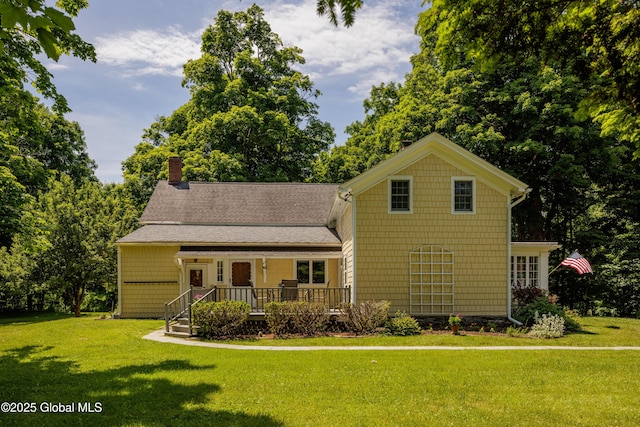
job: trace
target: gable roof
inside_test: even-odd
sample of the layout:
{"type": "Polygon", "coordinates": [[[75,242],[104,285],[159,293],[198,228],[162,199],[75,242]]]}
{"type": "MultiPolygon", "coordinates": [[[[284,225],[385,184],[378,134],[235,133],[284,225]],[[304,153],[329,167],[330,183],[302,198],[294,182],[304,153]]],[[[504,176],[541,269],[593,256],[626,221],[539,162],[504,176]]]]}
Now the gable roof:
{"type": "Polygon", "coordinates": [[[227,246],[278,246],[291,247],[296,246],[341,247],[341,241],[334,232],[325,226],[254,226],[242,225],[220,226],[164,224],[150,224],[140,228],[119,240],[118,243],[134,244],[139,243],[195,245],[209,244],[227,246]]]}
{"type": "Polygon", "coordinates": [[[506,195],[513,197],[526,193],[528,185],[524,183],[456,144],[438,133],[434,132],[422,138],[400,152],[389,158],[343,184],[339,186],[340,193],[349,192],[355,195],[359,194],[429,155],[436,155],[467,174],[476,176],[489,186],[506,195]]]}
{"type": "Polygon", "coordinates": [[[142,224],[194,224],[217,225],[294,225],[299,226],[326,225],[338,188],[338,184],[280,183],[194,182],[169,185],[167,181],[159,181],[140,219],[142,224]]]}

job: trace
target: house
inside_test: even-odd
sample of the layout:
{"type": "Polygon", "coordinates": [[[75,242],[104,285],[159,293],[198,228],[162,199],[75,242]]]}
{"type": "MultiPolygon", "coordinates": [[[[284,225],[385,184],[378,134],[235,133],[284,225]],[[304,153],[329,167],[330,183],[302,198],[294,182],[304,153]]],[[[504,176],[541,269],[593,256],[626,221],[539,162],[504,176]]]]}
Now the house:
{"type": "Polygon", "coordinates": [[[527,196],[527,185],[434,132],[344,184],[272,183],[182,183],[180,158],[171,158],[169,180],[159,182],[141,218],[142,227],[118,241],[118,308],[120,317],[163,317],[165,305],[179,296],[217,292],[217,298],[245,299],[259,315],[267,301],[284,299],[283,284],[294,283],[293,299],[319,300],[331,309],[346,301],[390,300],[392,311],[401,310],[415,316],[435,316],[458,312],[468,316],[510,316],[510,291],[512,282],[547,287],[548,253],[559,246],[552,242],[511,243],[511,210],[527,196]]]}

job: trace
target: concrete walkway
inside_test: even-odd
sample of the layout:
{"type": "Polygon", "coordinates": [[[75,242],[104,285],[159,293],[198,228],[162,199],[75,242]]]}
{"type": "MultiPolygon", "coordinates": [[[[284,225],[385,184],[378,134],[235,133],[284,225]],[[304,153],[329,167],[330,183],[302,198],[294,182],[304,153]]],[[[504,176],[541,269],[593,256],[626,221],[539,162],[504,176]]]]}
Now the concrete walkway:
{"type": "Polygon", "coordinates": [[[201,341],[193,339],[188,339],[164,336],[164,328],[150,333],[142,338],[154,341],[174,344],[216,348],[221,349],[255,351],[342,351],[346,350],[351,351],[378,351],[382,350],[387,351],[396,351],[407,350],[412,351],[419,350],[423,351],[462,350],[478,350],[485,351],[524,350],[528,351],[537,350],[560,350],[583,351],[640,351],[640,347],[623,346],[611,347],[589,347],[567,346],[550,346],[546,345],[536,346],[261,346],[215,343],[201,341]]]}

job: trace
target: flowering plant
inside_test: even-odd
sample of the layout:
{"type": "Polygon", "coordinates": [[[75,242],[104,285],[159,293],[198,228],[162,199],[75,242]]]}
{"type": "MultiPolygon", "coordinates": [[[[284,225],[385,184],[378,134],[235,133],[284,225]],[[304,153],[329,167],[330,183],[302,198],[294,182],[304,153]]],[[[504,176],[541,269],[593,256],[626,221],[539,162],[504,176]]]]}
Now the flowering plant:
{"type": "Polygon", "coordinates": [[[448,323],[451,325],[459,325],[461,324],[462,316],[459,314],[453,315],[455,314],[450,314],[450,316],[448,320],[448,323]]]}

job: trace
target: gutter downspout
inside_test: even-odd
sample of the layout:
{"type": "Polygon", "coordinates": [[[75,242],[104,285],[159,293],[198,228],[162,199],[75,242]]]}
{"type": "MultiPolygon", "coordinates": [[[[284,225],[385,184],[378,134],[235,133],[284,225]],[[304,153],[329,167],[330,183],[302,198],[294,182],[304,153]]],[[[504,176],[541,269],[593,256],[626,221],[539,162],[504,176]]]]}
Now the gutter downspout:
{"type": "Polygon", "coordinates": [[[112,313],[112,318],[117,314],[118,318],[122,316],[122,269],[121,262],[122,264],[121,253],[121,249],[120,245],[116,245],[117,249],[117,279],[118,295],[117,308],[116,312],[112,313]]]}
{"type": "Polygon", "coordinates": [[[352,254],[351,261],[352,259],[351,273],[352,277],[351,290],[351,303],[354,304],[356,303],[356,212],[356,206],[355,199],[349,188],[345,194],[339,193],[339,198],[347,203],[351,204],[352,208],[351,219],[351,234],[352,244],[351,248],[352,254]]]}
{"type": "MultiPolygon", "coordinates": [[[[508,270],[510,273],[511,265],[511,251],[512,219],[512,209],[526,199],[528,195],[532,190],[531,188],[526,188],[520,195],[518,198],[510,203],[508,211],[508,229],[507,262],[508,270]]],[[[522,323],[515,319],[511,315],[512,311],[511,302],[512,302],[511,289],[510,274],[508,274],[507,279],[507,319],[518,326],[522,326],[522,323]]]]}

